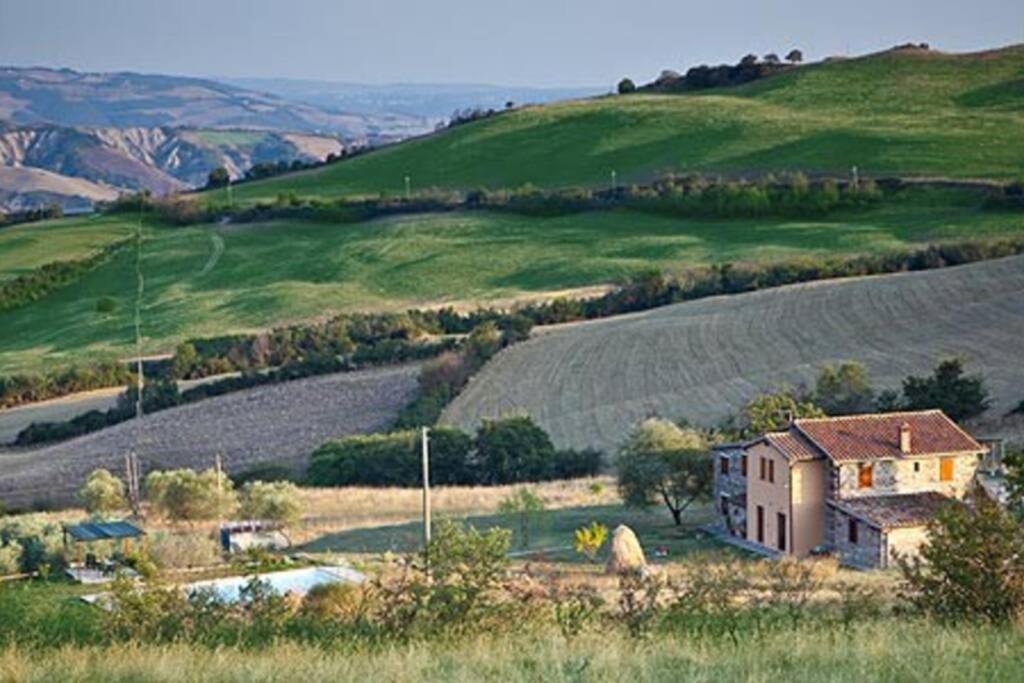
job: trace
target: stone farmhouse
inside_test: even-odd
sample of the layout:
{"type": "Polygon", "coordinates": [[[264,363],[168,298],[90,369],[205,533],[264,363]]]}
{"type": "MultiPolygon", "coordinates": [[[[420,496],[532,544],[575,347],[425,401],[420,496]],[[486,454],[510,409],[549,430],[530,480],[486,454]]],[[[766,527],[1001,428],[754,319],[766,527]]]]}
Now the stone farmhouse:
{"type": "Polygon", "coordinates": [[[785,431],[768,433],[750,442],[719,447],[715,454],[715,496],[728,533],[764,547],[768,551],[801,557],[822,551],[834,552],[843,564],[864,568],[892,567],[895,553],[913,555],[925,539],[927,523],[941,506],[964,498],[987,450],[939,410],[793,420],[785,431]]]}

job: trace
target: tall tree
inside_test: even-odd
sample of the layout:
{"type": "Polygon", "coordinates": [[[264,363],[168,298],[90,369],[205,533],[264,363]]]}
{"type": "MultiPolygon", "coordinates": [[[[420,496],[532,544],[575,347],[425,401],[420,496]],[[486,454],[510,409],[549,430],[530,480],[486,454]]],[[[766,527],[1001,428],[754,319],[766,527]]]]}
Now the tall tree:
{"type": "Polygon", "coordinates": [[[874,408],[875,400],[866,368],[861,363],[845,362],[836,366],[826,365],[822,370],[817,379],[814,398],[815,403],[828,415],[837,416],[871,412],[874,408]]]}
{"type": "Polygon", "coordinates": [[[954,358],[941,361],[930,377],[908,376],[903,383],[903,390],[905,407],[910,410],[940,409],[954,421],[963,421],[982,414],[990,405],[989,395],[983,379],[980,375],[965,376],[962,361],[954,358]]]}
{"type": "Polygon", "coordinates": [[[684,511],[696,501],[710,497],[713,483],[712,463],[707,442],[703,435],[695,430],[681,428],[666,420],[648,419],[636,427],[618,454],[617,461],[619,490],[626,504],[636,507],[647,507],[660,501],[664,503],[672,515],[676,526],[681,525],[684,511]]]}

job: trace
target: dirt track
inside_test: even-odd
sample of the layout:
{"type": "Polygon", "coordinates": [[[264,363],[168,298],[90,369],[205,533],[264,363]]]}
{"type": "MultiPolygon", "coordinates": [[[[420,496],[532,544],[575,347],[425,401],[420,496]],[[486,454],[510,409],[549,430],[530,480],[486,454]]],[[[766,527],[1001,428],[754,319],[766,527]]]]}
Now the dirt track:
{"type": "Polygon", "coordinates": [[[853,360],[866,364],[876,386],[897,388],[907,373],[927,374],[942,357],[957,355],[966,359],[969,372],[982,372],[994,399],[991,414],[1003,414],[1024,398],[1024,256],[940,270],[797,285],[730,297],[716,297],[616,318],[553,328],[498,355],[445,412],[443,421],[470,429],[484,417],[528,413],[550,432],[558,446],[615,448],[635,422],[652,414],[711,426],[736,411],[753,396],[783,383],[812,385],[823,363],[853,360]]]}
{"type": "MultiPolygon", "coordinates": [[[[140,463],[144,471],[172,467],[209,467],[219,453],[228,471],[237,472],[261,462],[301,463],[319,444],[334,436],[371,432],[386,428],[415,390],[418,366],[410,366],[324,376],[253,389],[201,401],[145,417],[139,436],[140,463]]],[[[39,501],[68,503],[91,470],[103,466],[121,472],[124,456],[136,443],[136,424],[128,422],[60,444],[24,452],[0,454],[0,501],[9,508],[30,506],[39,501]]]]}

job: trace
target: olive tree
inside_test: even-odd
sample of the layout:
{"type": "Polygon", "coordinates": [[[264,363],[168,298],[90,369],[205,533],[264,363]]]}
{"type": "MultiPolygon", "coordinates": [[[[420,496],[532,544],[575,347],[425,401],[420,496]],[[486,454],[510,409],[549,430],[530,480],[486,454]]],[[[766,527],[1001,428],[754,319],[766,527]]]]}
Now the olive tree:
{"type": "Polygon", "coordinates": [[[669,510],[676,525],[681,525],[683,512],[695,501],[710,498],[713,484],[712,462],[706,438],[696,430],[681,428],[670,421],[652,418],[639,423],[617,455],[618,485],[624,501],[630,506],[647,507],[661,500],[669,510]]]}
{"type": "Polygon", "coordinates": [[[170,520],[188,522],[213,519],[219,516],[231,514],[238,504],[231,479],[212,469],[200,472],[189,469],[174,470],[153,472],[146,477],[145,486],[147,497],[153,508],[160,514],[170,520]]]}
{"type": "Polygon", "coordinates": [[[247,519],[256,519],[276,522],[284,526],[294,525],[300,518],[302,510],[300,492],[297,486],[290,482],[283,481],[271,482],[254,481],[248,483],[241,489],[240,504],[240,515],[247,519]]]}
{"type": "Polygon", "coordinates": [[[122,480],[105,469],[97,469],[90,474],[86,482],[79,492],[79,497],[88,512],[99,515],[104,515],[128,508],[125,496],[125,486],[122,480]]]}

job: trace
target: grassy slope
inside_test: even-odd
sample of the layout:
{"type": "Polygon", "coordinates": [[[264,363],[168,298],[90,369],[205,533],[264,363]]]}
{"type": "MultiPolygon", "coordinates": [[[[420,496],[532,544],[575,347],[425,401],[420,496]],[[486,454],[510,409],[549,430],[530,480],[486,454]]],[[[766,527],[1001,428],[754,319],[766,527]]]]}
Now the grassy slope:
{"type": "Polygon", "coordinates": [[[610,97],[528,108],[317,170],[235,187],[235,200],[272,198],[281,192],[328,196],[401,191],[407,174],[415,187],[510,187],[530,183],[540,186],[605,183],[614,168],[621,182],[646,179],[662,169],[738,172],[796,169],[846,173],[855,164],[865,173],[1003,177],[1020,174],[1024,156],[1024,45],[992,53],[968,55],[889,53],[852,60],[807,66],[768,80],[733,89],[690,95],[610,97]]]}
{"type": "Polygon", "coordinates": [[[23,224],[0,229],[0,282],[25,274],[33,269],[56,260],[72,260],[88,256],[105,246],[131,235],[132,226],[121,217],[105,216],[23,224]]]}
{"type": "MultiPolygon", "coordinates": [[[[338,311],[397,309],[439,301],[484,300],[600,283],[650,268],[674,269],[710,261],[771,259],[806,254],[872,251],[939,239],[1013,232],[1024,229],[1024,215],[979,212],[976,201],[963,203],[956,193],[915,191],[909,197],[867,212],[816,220],[695,221],[622,211],[543,219],[488,213],[446,214],[396,218],[356,225],[332,225],[300,222],[226,227],[147,228],[144,262],[146,277],[145,335],[147,352],[167,351],[184,338],[250,330],[338,311]],[[219,257],[217,239],[225,245],[219,257]]],[[[132,352],[133,254],[126,252],[76,284],[27,307],[0,314],[0,368],[4,372],[40,369],[50,363],[79,361],[132,352]],[[94,304],[100,296],[114,296],[120,305],[113,315],[98,315],[94,304]]],[[[36,252],[67,253],[82,244],[82,221],[61,221],[38,225],[46,241],[27,243],[25,259],[49,260],[36,252]]],[[[111,235],[127,234],[131,224],[101,219],[111,235]]],[[[7,263],[19,263],[19,247],[3,252],[7,263]]]]}

